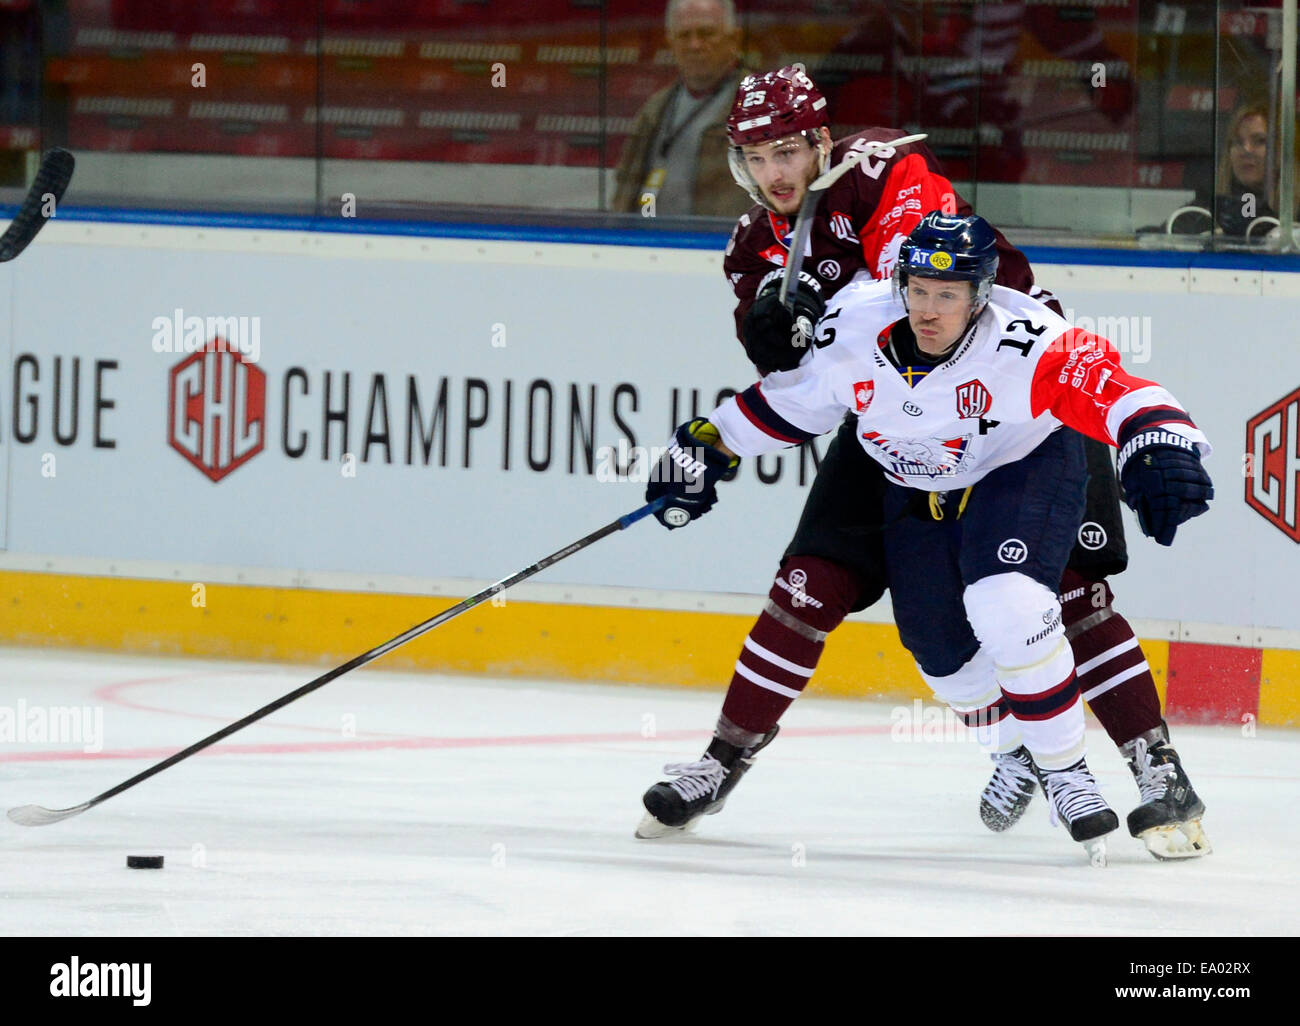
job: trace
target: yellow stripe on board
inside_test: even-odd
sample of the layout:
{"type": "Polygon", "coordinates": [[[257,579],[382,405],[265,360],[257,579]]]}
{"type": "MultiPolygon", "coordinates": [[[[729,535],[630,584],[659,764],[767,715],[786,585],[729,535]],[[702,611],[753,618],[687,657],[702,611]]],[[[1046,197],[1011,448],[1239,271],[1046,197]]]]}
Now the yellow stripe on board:
{"type": "MultiPolygon", "coordinates": [[[[0,622],[0,641],[23,645],[86,647],[154,655],[337,664],[371,648],[453,604],[454,598],[210,584],[199,594],[191,583],[0,571],[4,614],[0,622]]],[[[384,657],[373,665],[409,670],[675,685],[725,690],[753,616],[511,601],[497,607],[487,602],[384,657]]],[[[821,694],[922,696],[926,692],[892,625],[852,623],[844,625],[829,642],[813,688],[821,694]]]]}
{"type": "Polygon", "coordinates": [[[1145,654],[1154,680],[1159,699],[1160,709],[1165,709],[1168,684],[1168,671],[1170,644],[1169,640],[1155,639],[1139,639],[1143,653],[1145,654]]]}
{"type": "MultiPolygon", "coordinates": [[[[454,598],[214,584],[205,585],[201,595],[191,583],[57,574],[0,571],[0,642],[20,645],[92,648],[140,654],[338,665],[452,605],[454,598]]],[[[499,606],[485,603],[372,664],[375,668],[713,688],[721,697],[754,617],[744,615],[512,601],[499,606]]],[[[891,624],[847,622],[829,640],[809,693],[905,700],[932,698],[891,624]]],[[[1300,726],[1300,652],[1265,650],[1259,723],[1300,726]]],[[[1142,641],[1163,705],[1167,685],[1168,641],[1142,641]]]]}
{"type": "Polygon", "coordinates": [[[1275,725],[1300,725],[1300,652],[1292,650],[1264,649],[1262,655],[1257,720],[1260,724],[1275,725]]]}

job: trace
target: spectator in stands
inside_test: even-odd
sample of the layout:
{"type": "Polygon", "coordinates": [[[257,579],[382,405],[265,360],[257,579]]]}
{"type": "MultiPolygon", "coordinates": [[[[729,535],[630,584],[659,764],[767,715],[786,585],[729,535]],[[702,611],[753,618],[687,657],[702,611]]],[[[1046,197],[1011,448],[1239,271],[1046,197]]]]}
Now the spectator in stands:
{"type": "Polygon", "coordinates": [[[1245,235],[1250,222],[1260,216],[1276,217],[1276,188],[1267,184],[1270,141],[1267,105],[1261,103],[1250,103],[1238,108],[1231,118],[1225,138],[1227,143],[1220,157],[1213,208],[1216,220],[1225,233],[1232,235],[1245,235]]]}
{"type": "Polygon", "coordinates": [[[728,167],[725,123],[744,71],[740,58],[740,34],[733,0],[669,0],[665,16],[666,37],[680,75],[676,82],[651,96],[638,114],[616,171],[617,186],[611,209],[618,212],[639,212],[649,216],[692,214],[736,218],[745,210],[747,199],[736,187],[728,167]]]}
{"type": "Polygon", "coordinates": [[[1262,238],[1275,226],[1271,221],[1252,226],[1258,217],[1276,218],[1279,204],[1278,168],[1274,168],[1270,176],[1270,152],[1275,143],[1270,129],[1268,103],[1260,101],[1250,101],[1238,107],[1231,117],[1224,137],[1225,143],[1219,160],[1213,194],[1208,190],[1198,193],[1193,205],[1176,218],[1171,230],[1178,233],[1203,232],[1209,228],[1204,211],[1211,211],[1218,230],[1228,236],[1262,238]]]}

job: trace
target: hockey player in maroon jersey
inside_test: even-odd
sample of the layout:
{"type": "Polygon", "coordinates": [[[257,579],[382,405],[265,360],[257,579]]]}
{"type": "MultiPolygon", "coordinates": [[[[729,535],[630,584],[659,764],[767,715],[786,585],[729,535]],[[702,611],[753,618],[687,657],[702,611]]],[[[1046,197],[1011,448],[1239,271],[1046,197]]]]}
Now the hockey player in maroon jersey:
{"type": "MultiPolygon", "coordinates": [[[[790,314],[777,299],[791,223],[812,178],[867,142],[900,138],[898,129],[874,128],[831,144],[824,100],[802,69],[793,66],[743,81],[729,122],[733,173],[758,204],[738,220],[723,266],[738,299],[735,313],[738,336],[761,375],[793,368],[803,356],[826,301],[857,275],[888,277],[902,241],[927,211],[970,213],[927,148],[919,143],[877,152],[830,188],[819,204],[790,314]]],[[[644,796],[648,814],[638,833],[649,836],[685,827],[720,807],[756,754],[776,734],[778,720],[812,675],[827,636],[849,613],[878,601],[888,583],[881,542],[883,476],[857,443],[851,418],[829,447],[763,611],[742,648],[710,749],[699,762],[675,767],[678,779],[656,785],[644,796]]],[[[1090,441],[1085,446],[1089,470],[1088,509],[1060,589],[1066,634],[1074,651],[1081,691],[1133,770],[1143,803],[1129,817],[1129,830],[1166,855],[1203,854],[1209,845],[1188,843],[1175,827],[1204,813],[1169,742],[1153,680],[1132,628],[1113,608],[1106,578],[1127,565],[1113,464],[1106,447],[1090,441]]],[[[981,818],[992,830],[1005,830],[1019,820],[1036,790],[1036,773],[1026,750],[1020,747],[994,754],[994,772],[980,799],[981,818]]],[[[997,283],[1037,297],[1059,313],[1055,299],[1037,289],[1026,258],[996,232],[997,283]]]]}
{"type": "Polygon", "coordinates": [[[707,418],[682,426],[651,480],[647,496],[668,495],[664,523],[680,527],[708,511],[717,498],[715,484],[744,456],[754,456],[810,440],[851,417],[860,450],[883,471],[884,553],[900,636],[934,692],[960,712],[979,716],[996,748],[1026,747],[1054,813],[1103,865],[1106,835],[1118,826],[1084,760],[1083,703],[1056,593],[1085,508],[1087,472],[1082,435],[1119,448],[1119,476],[1144,533],[1168,546],[1180,524],[1206,511],[1214,489],[1200,462],[1210,444],[1175,398],[1155,382],[1128,375],[1109,341],[1072,327],[1059,314],[1020,292],[993,284],[999,263],[995,233],[983,218],[927,214],[902,244],[891,281],[857,280],[835,296],[798,368],[772,374],[719,406],[707,418]]]}

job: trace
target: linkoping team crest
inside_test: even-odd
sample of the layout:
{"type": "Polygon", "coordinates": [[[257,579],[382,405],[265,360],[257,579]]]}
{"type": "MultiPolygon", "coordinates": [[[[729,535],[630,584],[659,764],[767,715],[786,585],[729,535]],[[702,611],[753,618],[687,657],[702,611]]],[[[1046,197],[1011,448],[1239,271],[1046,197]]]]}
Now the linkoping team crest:
{"type": "Polygon", "coordinates": [[[862,438],[888,459],[888,469],[899,476],[933,478],[951,476],[957,473],[967,457],[971,434],[950,440],[927,439],[888,439],[874,431],[862,433],[862,438]]]}

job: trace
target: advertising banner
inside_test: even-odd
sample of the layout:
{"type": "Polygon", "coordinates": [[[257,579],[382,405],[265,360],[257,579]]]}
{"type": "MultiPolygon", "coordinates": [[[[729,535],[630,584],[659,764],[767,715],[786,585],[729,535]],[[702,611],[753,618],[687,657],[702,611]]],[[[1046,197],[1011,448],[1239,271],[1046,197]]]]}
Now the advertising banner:
{"type": "MultiPolygon", "coordinates": [[[[53,233],[7,269],[0,284],[0,305],[13,296],[0,367],[0,462],[8,453],[6,543],[10,553],[360,574],[497,579],[641,504],[651,448],[665,445],[672,427],[753,381],[753,373],[734,334],[731,294],[717,255],[589,246],[424,240],[415,259],[409,242],[378,239],[329,256],[291,247],[74,244],[53,233]]],[[[1184,526],[1168,550],[1142,538],[1126,512],[1131,568],[1114,586],[1125,613],[1133,617],[1300,629],[1294,582],[1300,547],[1300,347],[1286,334],[1294,299],[1139,289],[1070,289],[1059,266],[1038,271],[1080,325],[1115,338],[1131,371],[1165,384],[1191,411],[1216,446],[1207,464],[1218,491],[1210,514],[1184,526]]],[[[670,534],[650,522],[595,546],[547,572],[547,582],[757,595],[766,593],[828,439],[744,465],[737,481],[720,486],[720,504],[697,524],[670,534]]]]}

